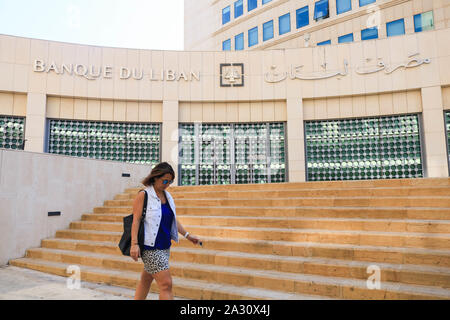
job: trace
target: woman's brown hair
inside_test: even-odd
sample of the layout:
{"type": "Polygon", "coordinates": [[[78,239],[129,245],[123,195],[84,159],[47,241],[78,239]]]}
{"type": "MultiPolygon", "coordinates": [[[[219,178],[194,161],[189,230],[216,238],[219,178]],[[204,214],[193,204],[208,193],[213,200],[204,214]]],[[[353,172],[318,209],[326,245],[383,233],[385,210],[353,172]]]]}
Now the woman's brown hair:
{"type": "Polygon", "coordinates": [[[175,173],[172,167],[169,163],[165,162],[162,162],[157,165],[153,168],[151,172],[142,182],[142,184],[148,187],[149,186],[153,185],[155,181],[155,179],[163,176],[166,174],[171,174],[174,181],[175,177],[175,173]]]}

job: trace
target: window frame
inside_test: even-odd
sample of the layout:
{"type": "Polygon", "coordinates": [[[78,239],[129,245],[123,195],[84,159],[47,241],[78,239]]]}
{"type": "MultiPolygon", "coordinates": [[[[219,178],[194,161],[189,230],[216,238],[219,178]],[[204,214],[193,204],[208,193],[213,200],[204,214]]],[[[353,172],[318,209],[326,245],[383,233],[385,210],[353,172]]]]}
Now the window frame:
{"type": "Polygon", "coordinates": [[[235,38],[235,51],[241,51],[245,49],[245,43],[244,32],[241,33],[236,35],[235,34],[234,40],[235,38]],[[239,48],[241,47],[237,45],[237,40],[240,40],[242,38],[242,49],[239,48]],[[240,37],[241,35],[242,37],[240,37]]]}
{"type": "Polygon", "coordinates": [[[234,2],[234,17],[235,19],[243,15],[244,13],[244,9],[243,2],[245,1],[241,0],[238,0],[234,2]],[[239,15],[237,15],[238,10],[236,9],[239,9],[239,7],[237,7],[237,4],[240,3],[240,8],[241,11],[239,15]]]}
{"type": "MultiPolygon", "coordinates": [[[[406,31],[405,28],[405,23],[404,18],[400,18],[402,19],[399,19],[392,21],[386,23],[386,33],[387,37],[390,37],[404,35],[406,31]],[[403,27],[403,33],[398,34],[389,34],[389,29],[390,26],[394,26],[397,22],[398,23],[401,22],[403,27]]],[[[390,32],[392,33],[392,31],[390,32]]]]}
{"type": "MultiPolygon", "coordinates": [[[[314,20],[317,22],[326,19],[330,17],[330,11],[329,0],[319,0],[315,2],[314,9],[314,20]],[[317,9],[320,4],[325,3],[326,1],[327,7],[326,14],[322,16],[318,17],[317,12],[318,12],[317,9]]],[[[322,12],[321,10],[320,12],[322,12]]]]}
{"type": "Polygon", "coordinates": [[[274,22],[275,21],[271,20],[269,21],[268,21],[264,23],[263,24],[263,28],[262,26],[263,32],[263,42],[266,41],[267,41],[274,38],[274,22]],[[266,38],[265,36],[266,34],[265,30],[266,32],[266,26],[271,23],[272,32],[270,37],[266,38]]]}
{"type": "Polygon", "coordinates": [[[256,26],[248,30],[248,46],[249,48],[259,44],[259,41],[258,36],[259,38],[258,26],[256,26]],[[254,44],[253,42],[251,43],[252,38],[251,36],[253,35],[256,34],[256,41],[254,44]]]}
{"type": "Polygon", "coordinates": [[[278,21],[279,27],[279,35],[283,35],[287,33],[291,32],[291,25],[290,12],[278,17],[278,21]],[[289,25],[289,26],[288,30],[284,31],[283,33],[281,32],[282,24],[282,19],[288,17],[289,25]]]}
{"type": "Polygon", "coordinates": [[[309,17],[309,5],[307,5],[303,7],[296,10],[296,29],[299,29],[306,26],[310,24],[309,17]],[[299,14],[304,14],[306,13],[307,20],[306,22],[308,23],[299,26],[299,21],[302,21],[300,20],[299,19],[299,14]],[[305,9],[306,7],[306,12],[305,12],[304,8],[305,9]]]}
{"type": "Polygon", "coordinates": [[[379,32],[378,27],[371,27],[373,28],[368,28],[361,30],[361,41],[371,40],[378,39],[379,37],[379,32]],[[365,31],[369,31],[371,30],[375,30],[377,31],[376,36],[376,37],[369,38],[363,39],[363,32],[365,31]]]}
{"type": "Polygon", "coordinates": [[[229,4],[228,6],[222,9],[222,25],[224,25],[231,21],[231,7],[229,4]],[[228,15],[228,19],[226,22],[225,19],[226,15],[228,15]],[[228,13],[224,13],[224,12],[227,8],[228,9],[228,13]]]}

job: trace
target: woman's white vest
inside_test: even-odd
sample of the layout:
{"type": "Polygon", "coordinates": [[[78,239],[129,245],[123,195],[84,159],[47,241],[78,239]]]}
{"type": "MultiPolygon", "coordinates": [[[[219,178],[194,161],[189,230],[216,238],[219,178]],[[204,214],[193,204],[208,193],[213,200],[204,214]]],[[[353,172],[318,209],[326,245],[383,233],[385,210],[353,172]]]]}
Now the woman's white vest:
{"type": "MultiPolygon", "coordinates": [[[[154,190],[153,186],[150,186],[144,190],[146,190],[148,194],[148,198],[146,216],[144,222],[144,245],[153,247],[155,245],[156,239],[161,221],[162,216],[161,201],[154,190]]],[[[176,211],[175,204],[172,197],[168,191],[165,191],[166,198],[173,212],[174,216],[171,229],[171,237],[174,241],[178,242],[178,231],[176,219],[176,211]]]]}

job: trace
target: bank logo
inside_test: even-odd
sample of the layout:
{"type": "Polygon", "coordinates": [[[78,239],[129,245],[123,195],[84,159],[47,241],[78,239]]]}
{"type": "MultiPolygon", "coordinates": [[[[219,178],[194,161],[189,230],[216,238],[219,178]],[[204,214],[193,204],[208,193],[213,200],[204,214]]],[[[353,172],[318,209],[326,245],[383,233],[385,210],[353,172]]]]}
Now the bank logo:
{"type": "Polygon", "coordinates": [[[244,63],[235,63],[233,64],[220,64],[220,87],[244,87],[244,63]]]}

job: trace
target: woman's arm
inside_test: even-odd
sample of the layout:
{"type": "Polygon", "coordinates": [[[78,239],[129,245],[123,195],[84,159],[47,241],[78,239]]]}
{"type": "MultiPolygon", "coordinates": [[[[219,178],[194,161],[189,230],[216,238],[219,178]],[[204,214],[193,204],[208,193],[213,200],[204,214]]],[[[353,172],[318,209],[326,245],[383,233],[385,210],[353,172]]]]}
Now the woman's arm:
{"type": "Polygon", "coordinates": [[[139,192],[134,201],[133,206],[133,220],[131,232],[131,240],[132,238],[131,245],[130,256],[136,261],[140,254],[138,243],[138,235],[139,227],[142,215],[145,196],[145,191],[143,192],[139,192]]]}
{"type": "MultiPolygon", "coordinates": [[[[200,243],[201,245],[202,243],[202,241],[197,236],[193,236],[195,235],[189,233],[187,239],[193,243],[196,244],[200,243]]],[[[180,220],[176,219],[177,223],[178,232],[184,236],[185,236],[187,232],[179,221],[180,220]]]]}

